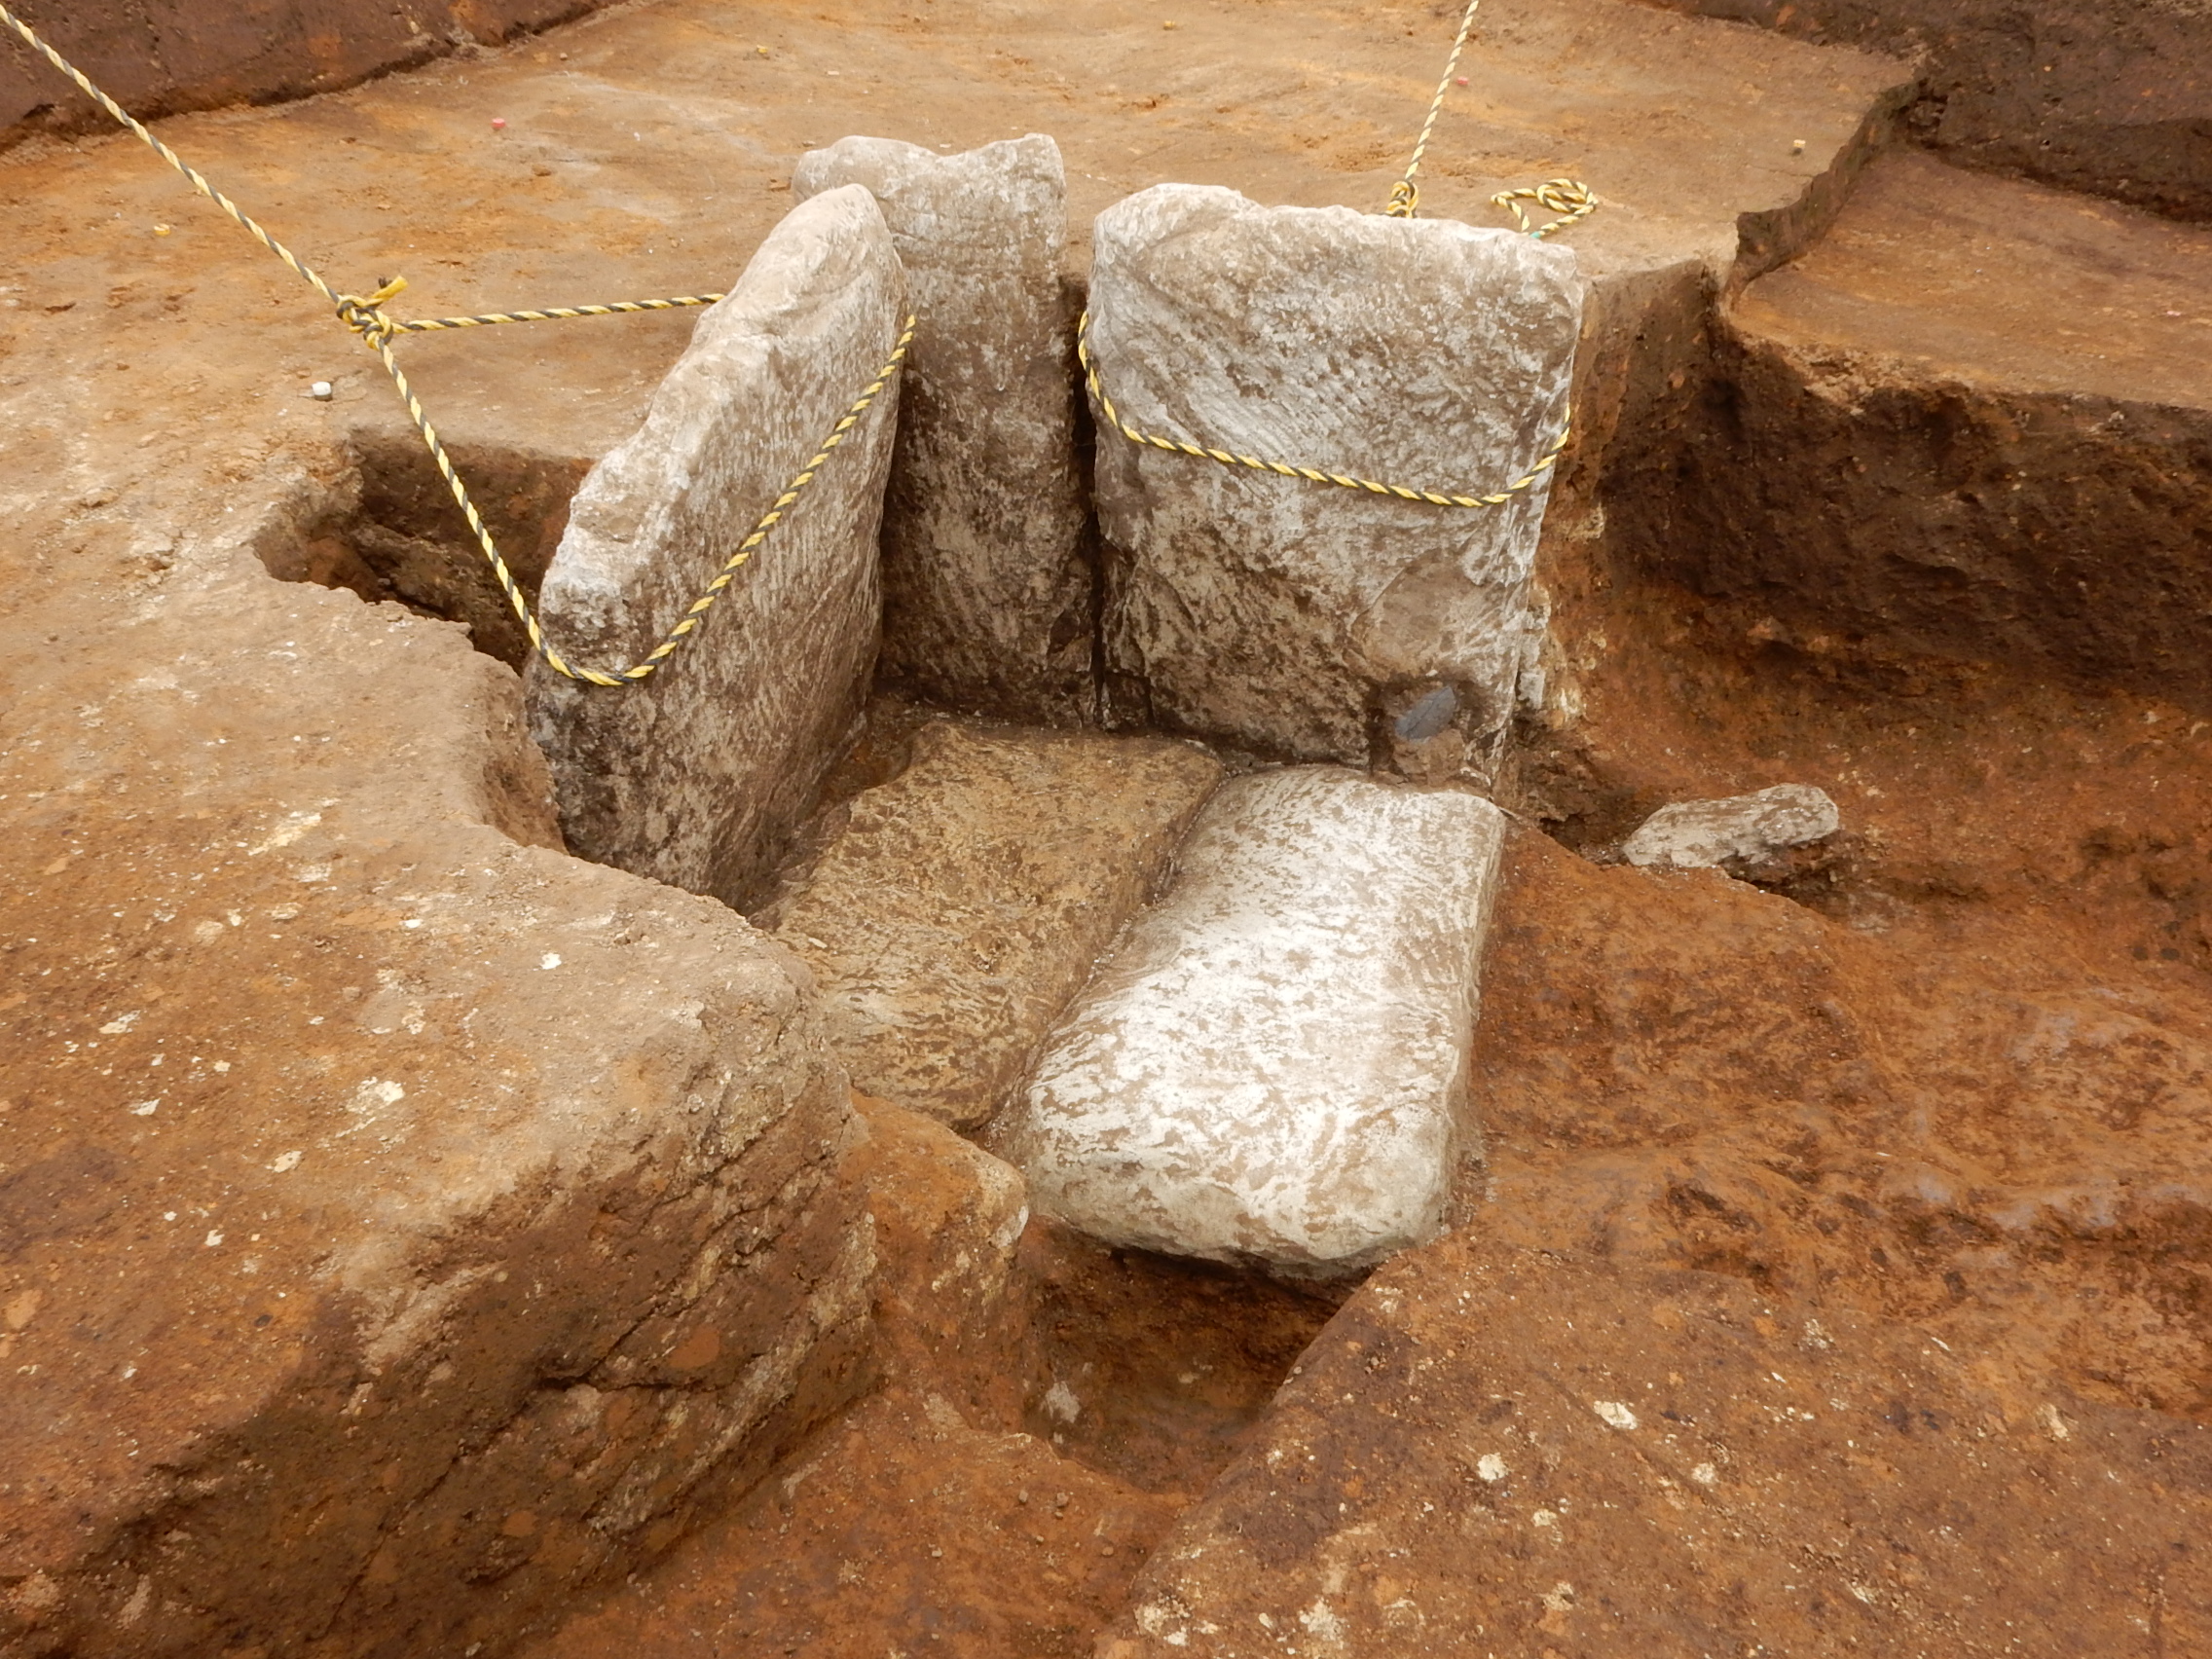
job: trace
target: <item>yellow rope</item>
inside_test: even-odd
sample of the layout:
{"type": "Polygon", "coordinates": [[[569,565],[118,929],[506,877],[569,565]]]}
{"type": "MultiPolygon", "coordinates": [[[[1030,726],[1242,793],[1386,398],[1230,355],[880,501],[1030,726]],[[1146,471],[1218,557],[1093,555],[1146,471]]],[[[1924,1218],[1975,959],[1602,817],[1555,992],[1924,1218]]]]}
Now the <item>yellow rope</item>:
{"type": "Polygon", "coordinates": [[[1570,428],[1564,424],[1555,441],[1526,472],[1493,494],[1473,496],[1393,484],[1196,444],[1152,433],[1124,421],[1102,384],[1088,342],[1089,314],[1086,311],[1079,319],[1078,353],[1088,388],[1108,424],[1133,443],[1219,463],[1440,506],[1478,508],[1500,506],[1534,486],[1555,464],[1570,439],[1570,428]]]}
{"type": "Polygon", "coordinates": [[[1468,0],[1442,75],[1403,177],[1393,188],[1385,213],[1389,216],[1409,218],[1418,217],[1419,193],[1416,178],[1445,104],[1456,67],[1470,34],[1481,0],[1468,0]]]}
{"type": "Polygon", "coordinates": [[[1557,178],[1538,186],[1508,190],[1492,197],[1493,203],[1512,212],[1521,230],[1532,238],[1539,240],[1588,217],[1599,205],[1598,199],[1581,182],[1567,178],[1557,178]],[[1531,226],[1529,216],[1519,203],[1525,201],[1533,202],[1550,212],[1561,215],[1540,226],[1531,226]]]}
{"type": "Polygon", "coordinates": [[[651,651],[636,663],[612,672],[572,666],[548,643],[528,600],[504,561],[443,443],[402,371],[390,345],[394,336],[513,323],[636,313],[713,305],[724,296],[714,294],[433,319],[398,320],[386,316],[383,307],[408,286],[404,276],[387,277],[368,296],[342,294],[47,43],[1,2],[0,20],[139,139],[331,304],[340,320],[377,353],[535,649],[549,668],[568,679],[602,687],[635,683],[649,678],[703,622],[708,612],[902,366],[913,337],[916,319],[908,315],[890,356],[713,579],[651,651]]]}

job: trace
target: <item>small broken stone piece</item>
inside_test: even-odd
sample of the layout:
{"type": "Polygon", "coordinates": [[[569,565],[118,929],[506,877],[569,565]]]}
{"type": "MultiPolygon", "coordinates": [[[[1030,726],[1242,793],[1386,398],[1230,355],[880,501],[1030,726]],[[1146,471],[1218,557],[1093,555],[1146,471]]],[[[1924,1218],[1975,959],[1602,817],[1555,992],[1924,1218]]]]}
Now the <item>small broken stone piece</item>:
{"type": "Polygon", "coordinates": [[[1476,1014],[1480,955],[1504,832],[1503,814],[1475,793],[1389,785],[1331,766],[1265,771],[1225,784],[1197,820],[1173,889],[1137,920],[1051,1041],[998,1149],[1027,1172],[1036,1208],[1104,1242],[1318,1277],[1347,1274],[1438,1235],[1465,1123],[1465,1055],[1476,1014]]]}
{"type": "Polygon", "coordinates": [[[1782,853],[1827,839],[1840,830],[1840,813],[1830,796],[1814,786],[1785,784],[1741,796],[1671,804],[1652,814],[1623,844],[1623,856],[1632,866],[1679,868],[1717,867],[1739,876],[1756,875],[1782,853]]]}

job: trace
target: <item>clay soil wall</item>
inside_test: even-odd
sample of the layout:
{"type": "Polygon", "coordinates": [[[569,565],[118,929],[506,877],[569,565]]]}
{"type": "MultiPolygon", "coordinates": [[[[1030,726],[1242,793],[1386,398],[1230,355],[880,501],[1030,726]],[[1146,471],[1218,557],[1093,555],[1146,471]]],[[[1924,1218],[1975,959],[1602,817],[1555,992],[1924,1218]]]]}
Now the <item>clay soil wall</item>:
{"type": "MultiPolygon", "coordinates": [[[[598,10],[608,0],[405,0],[364,7],[342,0],[19,0],[11,9],[140,118],[243,103],[264,103],[332,91],[475,45],[493,44],[598,10]]],[[[0,149],[40,131],[73,132],[106,125],[108,119],[10,34],[0,32],[0,149]]]]}
{"type": "Polygon", "coordinates": [[[1956,162],[2089,191],[2178,218],[2212,221],[2212,12],[2196,0],[1657,0],[1668,9],[1760,24],[1807,39],[1852,45],[1921,59],[1925,82],[1910,122],[1914,135],[1956,162]]]}

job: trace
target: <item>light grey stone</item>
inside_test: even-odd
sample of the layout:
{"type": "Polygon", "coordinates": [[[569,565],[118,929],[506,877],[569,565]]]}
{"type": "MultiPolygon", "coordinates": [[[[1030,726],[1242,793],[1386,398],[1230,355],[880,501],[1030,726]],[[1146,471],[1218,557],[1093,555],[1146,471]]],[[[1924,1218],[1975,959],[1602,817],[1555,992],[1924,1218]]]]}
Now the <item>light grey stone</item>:
{"type": "Polygon", "coordinates": [[[1832,799],[1821,789],[1802,785],[1778,785],[1748,795],[1671,804],[1654,813],[1623,843],[1623,856],[1631,865],[1667,867],[1720,867],[1736,872],[1749,871],[1788,849],[1811,845],[1838,832],[1841,815],[1832,799]]]}
{"type": "MultiPolygon", "coordinates": [[[[567,839],[575,853],[741,905],[756,888],[856,720],[874,660],[881,608],[875,556],[900,388],[896,377],[717,604],[703,628],[647,682],[614,689],[574,684],[534,662],[528,679],[533,731],[551,762],[567,839]]],[[[538,613],[557,647],[573,663],[611,670],[641,658],[697,597],[888,357],[905,313],[905,279],[874,199],[855,185],[800,204],[763,241],[730,294],[703,315],[690,346],[656,392],[640,430],[598,463],[575,495],[568,530],[542,583],[538,613]]]]}
{"type": "Polygon", "coordinates": [[[966,1129],[987,1121],[1018,1085],[1047,1034],[1130,914],[1156,893],[1188,828],[1221,776],[1221,763],[1193,744],[1156,738],[1031,729],[983,732],[937,721],[916,735],[913,762],[898,778],[863,793],[803,887],[776,908],[778,934],[815,972],[831,1047],[858,1089],[966,1129]]]}
{"type": "Polygon", "coordinates": [[[1077,460],[1073,314],[1062,294],[1059,268],[1066,228],[1064,166],[1054,141],[1033,134],[946,157],[901,141],[854,136],[803,157],[793,177],[795,194],[859,182],[876,195],[908,274],[919,323],[904,398],[884,530],[884,669],[938,698],[1007,717],[1069,724],[1094,716],[1094,564],[1088,527],[1088,490],[1077,460]]]}
{"type": "MultiPolygon", "coordinates": [[[[1393,220],[1342,208],[1260,207],[1228,189],[1163,184],[1118,203],[1096,221],[1089,344],[1122,418],[1148,431],[1233,452],[1443,493],[1488,495],[1526,473],[1554,443],[1565,421],[1582,291],[1571,252],[1517,234],[1439,220],[1393,220]]],[[[1488,775],[1541,626],[1530,611],[1529,583],[1550,476],[1499,508],[1437,507],[1231,466],[1133,444],[1100,423],[1095,488],[1106,551],[1105,654],[1115,717],[1210,735],[1283,757],[1387,763],[1416,776],[1488,775]]]]}
{"type": "Polygon", "coordinates": [[[1465,1061],[1478,1005],[1479,962],[1505,828],[1498,809],[1473,793],[1384,783],[1333,767],[1292,767],[1225,783],[1198,819],[1169,894],[1139,918],[1052,1036],[997,1149],[1026,1171],[1036,1207],[1107,1242],[1323,1277],[1356,1271],[1441,1231],[1455,1160],[1475,1131],[1467,1120],[1465,1061]]]}

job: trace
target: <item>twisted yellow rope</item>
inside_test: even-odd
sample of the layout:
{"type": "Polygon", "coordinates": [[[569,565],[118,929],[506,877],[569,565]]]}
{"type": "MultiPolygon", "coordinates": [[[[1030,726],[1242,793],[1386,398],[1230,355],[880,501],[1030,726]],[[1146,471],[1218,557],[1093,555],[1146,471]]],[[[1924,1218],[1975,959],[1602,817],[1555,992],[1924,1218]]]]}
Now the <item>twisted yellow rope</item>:
{"type": "Polygon", "coordinates": [[[571,680],[600,687],[635,683],[649,678],[701,624],[713,606],[900,369],[913,338],[916,318],[908,316],[889,358],[700,595],[646,656],[620,670],[603,671],[571,665],[548,642],[523,590],[506,565],[441,439],[396,359],[391,347],[394,336],[512,323],[645,313],[712,305],[725,296],[715,294],[432,319],[401,320],[388,317],[382,308],[408,286],[404,276],[387,277],[369,295],[341,294],[309,266],[0,3],[0,20],[139,139],[331,304],[340,320],[377,353],[534,648],[549,669],[571,680]]]}
{"type": "Polygon", "coordinates": [[[1445,104],[1456,67],[1470,34],[1481,0],[1468,0],[1442,75],[1403,176],[1393,188],[1385,212],[1388,216],[1410,218],[1418,217],[1419,193],[1416,178],[1445,104]]]}
{"type": "Polygon", "coordinates": [[[1088,387],[1108,424],[1133,443],[1224,464],[1440,506],[1478,508],[1500,506],[1534,486],[1555,464],[1570,439],[1570,428],[1564,424],[1555,441],[1528,471],[1493,493],[1476,496],[1393,484],[1205,446],[1152,433],[1125,421],[1103,387],[1088,342],[1089,313],[1086,311],[1079,320],[1078,352],[1088,387]]]}

